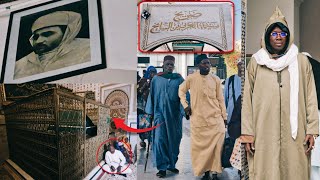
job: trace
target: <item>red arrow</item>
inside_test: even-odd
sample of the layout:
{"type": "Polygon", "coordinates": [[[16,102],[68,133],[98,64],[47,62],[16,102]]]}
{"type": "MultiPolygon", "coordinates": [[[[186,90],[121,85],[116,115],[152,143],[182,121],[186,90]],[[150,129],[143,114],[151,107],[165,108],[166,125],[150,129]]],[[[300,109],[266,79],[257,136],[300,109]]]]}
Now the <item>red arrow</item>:
{"type": "Polygon", "coordinates": [[[142,133],[150,131],[160,126],[162,124],[159,124],[159,125],[148,128],[142,129],[135,129],[127,126],[124,122],[126,120],[118,118],[113,118],[113,120],[117,129],[122,129],[128,132],[142,133]]]}

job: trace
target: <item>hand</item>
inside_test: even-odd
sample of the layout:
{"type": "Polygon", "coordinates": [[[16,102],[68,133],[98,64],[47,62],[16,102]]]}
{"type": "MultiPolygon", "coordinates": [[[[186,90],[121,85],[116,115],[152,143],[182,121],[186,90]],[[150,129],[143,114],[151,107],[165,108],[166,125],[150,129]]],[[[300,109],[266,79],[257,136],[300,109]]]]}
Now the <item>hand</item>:
{"type": "Polygon", "coordinates": [[[311,150],[314,148],[314,142],[315,144],[313,135],[308,135],[310,134],[306,135],[303,145],[307,145],[307,149],[305,153],[307,154],[305,155],[309,155],[311,150]]]}
{"type": "Polygon", "coordinates": [[[245,146],[246,151],[250,153],[252,155],[253,155],[255,150],[254,143],[246,143],[245,146]]]}
{"type": "Polygon", "coordinates": [[[121,171],[121,167],[123,166],[118,166],[117,171],[119,174],[121,171]]]}
{"type": "Polygon", "coordinates": [[[110,167],[112,172],[116,171],[115,170],[115,167],[113,166],[110,167]]]}
{"type": "Polygon", "coordinates": [[[191,107],[189,106],[184,109],[186,116],[186,117],[189,121],[189,118],[192,114],[191,107]]]}
{"type": "Polygon", "coordinates": [[[254,136],[250,135],[242,135],[242,136],[244,140],[243,140],[245,144],[245,147],[246,151],[252,155],[254,154],[255,149],[254,140],[254,136]]]}
{"type": "Polygon", "coordinates": [[[224,123],[226,127],[227,125],[227,120],[225,118],[224,123]]]}

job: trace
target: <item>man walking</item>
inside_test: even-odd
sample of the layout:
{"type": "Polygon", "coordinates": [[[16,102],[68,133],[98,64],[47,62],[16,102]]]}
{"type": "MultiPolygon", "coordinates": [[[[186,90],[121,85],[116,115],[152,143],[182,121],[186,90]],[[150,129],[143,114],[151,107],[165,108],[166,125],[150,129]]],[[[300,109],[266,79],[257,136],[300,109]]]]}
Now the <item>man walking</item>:
{"type": "Polygon", "coordinates": [[[203,179],[205,180],[210,179],[210,172],[213,172],[213,179],[217,180],[217,173],[222,173],[221,162],[221,155],[223,143],[224,142],[225,130],[224,122],[227,118],[225,105],[221,85],[220,79],[216,76],[209,73],[211,65],[209,60],[204,53],[196,58],[196,63],[200,71],[190,75],[186,79],[179,87],[179,95],[182,104],[185,110],[186,115],[191,117],[191,152],[193,169],[195,176],[199,176],[204,173],[203,179]],[[191,106],[189,106],[186,97],[185,99],[186,93],[190,88],[191,106]]]}
{"type": "Polygon", "coordinates": [[[184,81],[180,74],[173,73],[175,61],[175,57],[169,55],[164,57],[163,68],[164,72],[160,73],[153,77],[152,82],[151,80],[150,90],[145,110],[146,113],[151,115],[154,119],[154,126],[161,125],[153,131],[152,140],[152,151],[154,163],[154,167],[155,165],[159,171],[156,175],[161,178],[166,177],[166,169],[174,173],[179,173],[179,169],[176,169],[175,165],[178,159],[179,152],[179,148],[182,136],[182,120],[184,112],[182,107],[180,101],[178,94],[179,85],[184,81]]]}

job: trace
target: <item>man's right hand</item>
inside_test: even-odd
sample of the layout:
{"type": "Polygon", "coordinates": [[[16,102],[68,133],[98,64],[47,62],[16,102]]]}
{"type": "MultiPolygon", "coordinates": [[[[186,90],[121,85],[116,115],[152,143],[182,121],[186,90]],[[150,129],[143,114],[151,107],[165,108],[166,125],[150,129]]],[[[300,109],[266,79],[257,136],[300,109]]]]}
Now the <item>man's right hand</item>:
{"type": "Polygon", "coordinates": [[[241,135],[241,137],[240,138],[242,143],[245,144],[245,148],[247,152],[248,152],[252,155],[254,154],[255,148],[254,140],[254,136],[250,135],[241,135]]]}
{"type": "Polygon", "coordinates": [[[246,143],[245,146],[246,151],[250,153],[252,155],[253,155],[255,150],[254,143],[246,143]]]}
{"type": "Polygon", "coordinates": [[[116,170],[114,166],[112,166],[110,167],[112,172],[114,172],[116,170]]]}
{"type": "Polygon", "coordinates": [[[186,115],[186,119],[189,120],[189,119],[192,114],[191,107],[189,106],[184,109],[186,115]]]}

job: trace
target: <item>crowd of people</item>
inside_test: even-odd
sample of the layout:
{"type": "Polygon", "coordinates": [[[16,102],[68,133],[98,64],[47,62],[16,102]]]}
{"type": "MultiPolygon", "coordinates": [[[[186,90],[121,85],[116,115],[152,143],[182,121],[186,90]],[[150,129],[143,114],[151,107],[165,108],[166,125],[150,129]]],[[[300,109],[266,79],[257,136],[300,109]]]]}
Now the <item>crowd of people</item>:
{"type": "Polygon", "coordinates": [[[166,171],[170,171],[174,173],[180,173],[176,166],[178,159],[180,144],[182,136],[182,122],[183,116],[191,120],[191,154],[194,174],[197,176],[204,174],[203,179],[210,179],[210,176],[217,180],[217,173],[222,173],[221,160],[221,155],[224,143],[227,119],[227,110],[232,113],[235,101],[232,97],[239,98],[241,91],[241,80],[239,80],[239,75],[230,80],[230,86],[228,91],[224,92],[219,77],[210,73],[211,65],[208,56],[204,54],[197,57],[195,62],[200,71],[188,76],[185,81],[179,73],[173,73],[175,62],[174,56],[168,55],[164,57],[163,64],[163,72],[156,73],[156,69],[152,66],[148,67],[143,77],[138,83],[138,101],[140,101],[140,110],[138,117],[139,128],[143,128],[150,127],[152,121],[154,126],[162,124],[151,133],[140,134],[141,143],[141,147],[146,147],[144,139],[150,139],[149,143],[152,145],[152,156],[154,166],[160,171],[156,175],[161,178],[166,177],[166,171]],[[228,93],[231,100],[227,106],[223,95],[228,93]],[[213,172],[212,176],[210,172],[213,172]]]}

